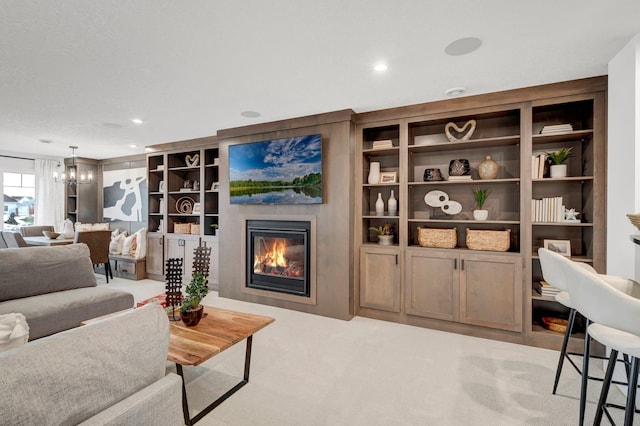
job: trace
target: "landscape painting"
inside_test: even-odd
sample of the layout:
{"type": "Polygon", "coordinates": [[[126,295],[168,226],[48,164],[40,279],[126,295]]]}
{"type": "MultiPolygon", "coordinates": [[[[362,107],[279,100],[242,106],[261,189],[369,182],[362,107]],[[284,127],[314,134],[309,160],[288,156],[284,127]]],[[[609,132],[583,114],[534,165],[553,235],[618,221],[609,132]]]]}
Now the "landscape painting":
{"type": "Polygon", "coordinates": [[[229,146],[230,194],[230,203],[235,204],[313,204],[322,203],[322,138],[320,134],[236,145],[229,146]]]}

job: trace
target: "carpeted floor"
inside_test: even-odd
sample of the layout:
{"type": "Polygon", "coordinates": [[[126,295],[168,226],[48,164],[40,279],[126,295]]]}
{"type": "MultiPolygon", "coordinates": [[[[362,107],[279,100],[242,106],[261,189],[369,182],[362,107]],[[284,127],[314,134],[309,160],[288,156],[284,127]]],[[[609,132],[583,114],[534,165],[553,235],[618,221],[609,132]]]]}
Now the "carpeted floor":
{"type": "MultiPolygon", "coordinates": [[[[213,291],[204,301],[205,305],[271,316],[277,321],[254,335],[250,382],[197,424],[204,425],[297,425],[576,425],[578,420],[580,378],[567,363],[556,395],[550,394],[559,352],[357,317],[348,322],[283,309],[221,298],[213,291]]],[[[197,367],[185,367],[188,397],[192,416],[238,381],[242,375],[245,346],[244,341],[197,367]]],[[[149,280],[137,281],[115,279],[108,286],[132,291],[137,301],[162,293],[164,284],[149,280]]],[[[591,424],[601,384],[590,380],[586,419],[591,424]]],[[[615,402],[624,403],[622,394],[612,387],[611,395],[615,402]]],[[[592,361],[592,375],[602,375],[601,363],[592,361]]],[[[623,411],[613,410],[617,423],[622,421],[623,411]]],[[[99,276],[98,281],[102,286],[105,277],[99,276]]]]}

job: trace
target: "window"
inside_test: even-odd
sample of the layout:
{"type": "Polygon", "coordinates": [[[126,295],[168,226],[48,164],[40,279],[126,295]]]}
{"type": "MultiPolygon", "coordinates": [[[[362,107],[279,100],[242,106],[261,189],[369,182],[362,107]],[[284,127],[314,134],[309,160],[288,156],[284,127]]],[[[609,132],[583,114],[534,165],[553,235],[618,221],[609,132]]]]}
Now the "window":
{"type": "Polygon", "coordinates": [[[21,225],[27,225],[32,224],[34,220],[35,200],[35,175],[27,173],[4,172],[2,176],[4,201],[3,202],[3,220],[2,227],[5,229],[14,229],[21,225]]]}

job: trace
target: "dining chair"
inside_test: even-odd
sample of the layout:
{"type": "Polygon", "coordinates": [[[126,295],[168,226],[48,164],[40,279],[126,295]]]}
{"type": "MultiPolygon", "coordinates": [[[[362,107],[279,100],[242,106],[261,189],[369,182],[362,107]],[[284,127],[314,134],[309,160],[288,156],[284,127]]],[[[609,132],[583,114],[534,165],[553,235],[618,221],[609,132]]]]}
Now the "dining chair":
{"type": "Polygon", "coordinates": [[[2,232],[0,232],[0,249],[3,249],[8,248],[8,247],[2,235],[2,232]]]}
{"type": "Polygon", "coordinates": [[[629,376],[626,401],[624,426],[632,426],[635,412],[639,368],[640,346],[640,322],[636,319],[640,318],[640,300],[608,284],[597,275],[592,274],[571,264],[567,264],[564,269],[569,285],[569,291],[576,309],[586,314],[593,322],[588,328],[588,335],[609,348],[611,352],[593,425],[600,425],[604,413],[613,424],[613,420],[607,410],[607,398],[618,353],[622,353],[631,357],[631,366],[628,372],[629,376]]]}
{"type": "MultiPolygon", "coordinates": [[[[591,354],[590,346],[591,342],[588,332],[585,336],[584,353],[567,352],[568,343],[574,327],[576,314],[578,311],[585,319],[585,329],[590,325],[591,318],[583,312],[575,308],[572,298],[569,281],[571,278],[567,277],[565,269],[570,266],[584,271],[599,278],[608,285],[634,297],[640,297],[640,285],[632,280],[616,276],[598,274],[596,270],[586,263],[572,261],[566,257],[544,248],[540,248],[538,252],[542,269],[543,277],[549,284],[562,291],[555,296],[556,301],[570,309],[568,322],[563,339],[554,382],[552,394],[556,393],[565,358],[582,377],[581,381],[580,424],[583,424],[586,405],[586,393],[588,380],[603,381],[604,378],[589,376],[589,358],[604,359],[609,358],[591,354]],[[571,358],[571,356],[583,356],[582,368],[579,368],[571,358]]],[[[616,382],[615,383],[626,385],[626,383],[616,382]]]]}
{"type": "Polygon", "coordinates": [[[23,237],[43,236],[43,231],[49,231],[54,232],[54,226],[48,225],[31,225],[29,226],[23,226],[19,228],[20,232],[23,237]]]}
{"type": "Polygon", "coordinates": [[[74,243],[84,243],[89,247],[91,260],[93,265],[104,264],[106,280],[107,284],[109,281],[109,277],[113,278],[112,270],[111,270],[109,258],[109,245],[111,241],[111,230],[96,230],[94,231],[76,231],[74,238],[74,243]]]}
{"type": "Polygon", "coordinates": [[[19,232],[7,231],[2,231],[2,235],[5,242],[8,248],[19,248],[26,247],[29,245],[25,241],[22,236],[19,232]]]}

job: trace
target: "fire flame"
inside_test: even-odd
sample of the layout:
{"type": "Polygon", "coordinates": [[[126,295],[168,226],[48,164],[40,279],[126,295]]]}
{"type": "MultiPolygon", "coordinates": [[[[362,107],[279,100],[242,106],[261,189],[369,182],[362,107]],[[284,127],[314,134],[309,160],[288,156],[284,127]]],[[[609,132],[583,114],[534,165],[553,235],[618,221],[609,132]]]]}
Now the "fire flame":
{"type": "Polygon", "coordinates": [[[288,263],[284,255],[285,253],[286,245],[285,240],[275,239],[272,245],[271,251],[267,252],[261,258],[259,255],[255,255],[254,260],[254,268],[259,265],[263,265],[271,267],[287,267],[288,263]]]}

